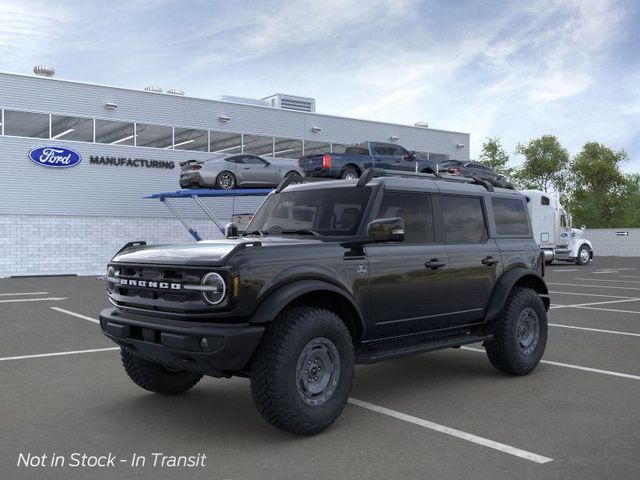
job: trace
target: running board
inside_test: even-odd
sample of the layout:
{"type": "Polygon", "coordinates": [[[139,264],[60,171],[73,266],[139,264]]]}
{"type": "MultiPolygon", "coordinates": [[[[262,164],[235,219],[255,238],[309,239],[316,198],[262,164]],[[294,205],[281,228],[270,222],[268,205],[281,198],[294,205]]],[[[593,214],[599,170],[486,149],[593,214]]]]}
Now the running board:
{"type": "Polygon", "coordinates": [[[370,364],[389,359],[397,358],[449,348],[454,348],[468,344],[481,342],[492,339],[492,335],[462,335],[460,336],[450,337],[442,339],[437,339],[426,342],[398,348],[397,345],[389,349],[378,349],[356,350],[356,355],[355,362],[358,364],[370,364]]]}

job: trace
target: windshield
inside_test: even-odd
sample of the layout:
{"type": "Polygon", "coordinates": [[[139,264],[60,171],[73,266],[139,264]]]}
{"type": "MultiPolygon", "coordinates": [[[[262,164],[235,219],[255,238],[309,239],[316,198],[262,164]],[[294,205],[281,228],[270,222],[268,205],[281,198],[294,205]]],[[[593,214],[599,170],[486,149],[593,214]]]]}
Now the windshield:
{"type": "Polygon", "coordinates": [[[304,234],[326,236],[352,236],[356,234],[361,223],[363,214],[371,195],[371,187],[349,187],[347,188],[314,189],[285,192],[269,196],[247,227],[245,235],[256,234],[304,234]]]}

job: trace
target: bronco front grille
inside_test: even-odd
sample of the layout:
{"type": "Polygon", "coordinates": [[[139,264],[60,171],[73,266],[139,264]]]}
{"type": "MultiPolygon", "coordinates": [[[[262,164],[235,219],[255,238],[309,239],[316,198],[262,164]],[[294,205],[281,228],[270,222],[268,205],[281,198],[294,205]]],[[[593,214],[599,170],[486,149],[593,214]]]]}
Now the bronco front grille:
{"type": "Polygon", "coordinates": [[[133,309],[181,314],[196,314],[211,310],[204,300],[201,291],[201,281],[204,275],[212,270],[180,267],[164,267],[109,264],[108,269],[107,280],[110,299],[116,306],[133,309]]]}

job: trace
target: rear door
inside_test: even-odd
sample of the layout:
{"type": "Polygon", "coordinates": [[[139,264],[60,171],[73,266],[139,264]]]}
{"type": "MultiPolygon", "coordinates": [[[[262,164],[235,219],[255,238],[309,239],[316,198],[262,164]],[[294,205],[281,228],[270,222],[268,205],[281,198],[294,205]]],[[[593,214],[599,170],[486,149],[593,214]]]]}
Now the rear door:
{"type": "Polygon", "coordinates": [[[396,159],[393,155],[393,153],[390,145],[383,144],[372,143],[371,148],[374,161],[374,167],[381,169],[393,169],[396,159]]]}
{"type": "Polygon", "coordinates": [[[436,242],[432,209],[433,195],[425,193],[394,191],[386,191],[376,213],[373,218],[383,218],[402,217],[405,223],[405,241],[372,244],[366,245],[365,250],[369,263],[372,320],[374,324],[374,337],[382,338],[437,329],[447,325],[446,317],[449,301],[449,280],[446,274],[448,263],[445,246],[436,242]]]}
{"type": "Polygon", "coordinates": [[[451,195],[440,195],[438,199],[440,213],[444,230],[448,260],[446,273],[451,285],[451,302],[456,307],[452,311],[452,322],[458,325],[463,325],[482,320],[499,272],[502,268],[502,258],[495,239],[488,238],[488,232],[485,208],[482,195],[449,194],[451,195]]]}

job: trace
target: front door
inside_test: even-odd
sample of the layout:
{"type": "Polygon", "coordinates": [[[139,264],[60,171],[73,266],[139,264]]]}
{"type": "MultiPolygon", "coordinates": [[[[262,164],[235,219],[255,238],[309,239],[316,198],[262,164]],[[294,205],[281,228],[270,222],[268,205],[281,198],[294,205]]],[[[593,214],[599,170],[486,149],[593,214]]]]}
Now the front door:
{"type": "Polygon", "coordinates": [[[448,264],[445,246],[435,242],[431,195],[424,193],[414,193],[394,191],[386,191],[375,218],[385,218],[402,217],[405,223],[405,239],[401,242],[380,243],[367,245],[365,250],[369,264],[372,322],[375,324],[373,333],[376,339],[439,329],[446,325],[449,296],[449,280],[446,275],[448,264]]]}

